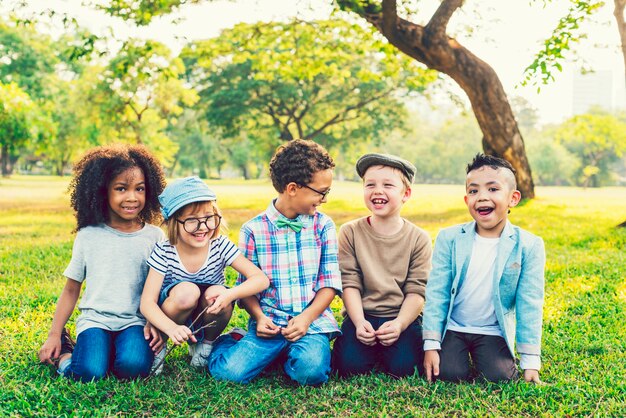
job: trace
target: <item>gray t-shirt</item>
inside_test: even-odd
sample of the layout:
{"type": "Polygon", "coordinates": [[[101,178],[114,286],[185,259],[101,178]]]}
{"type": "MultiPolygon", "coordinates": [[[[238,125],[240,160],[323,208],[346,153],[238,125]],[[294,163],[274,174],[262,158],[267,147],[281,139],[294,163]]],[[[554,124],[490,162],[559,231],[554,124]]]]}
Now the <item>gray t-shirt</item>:
{"type": "Polygon", "coordinates": [[[63,275],[80,283],[87,281],[79,306],[80,314],[76,323],[76,335],[88,328],[99,328],[114,331],[118,331],[134,325],[145,325],[145,320],[139,310],[140,300],[148,270],[147,261],[156,243],[164,239],[164,233],[159,227],[147,224],[141,230],[131,233],[123,233],[106,225],[102,225],[85,227],[78,231],[74,242],[71,260],[63,275]]]}

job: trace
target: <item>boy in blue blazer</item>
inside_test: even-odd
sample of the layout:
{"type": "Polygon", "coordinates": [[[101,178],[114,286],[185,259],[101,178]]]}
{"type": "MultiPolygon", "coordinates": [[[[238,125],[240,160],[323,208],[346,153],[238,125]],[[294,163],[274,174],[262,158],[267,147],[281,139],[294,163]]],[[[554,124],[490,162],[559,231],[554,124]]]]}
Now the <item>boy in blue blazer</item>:
{"type": "Polygon", "coordinates": [[[510,223],[507,219],[509,209],[519,203],[522,194],[516,189],[515,170],[508,162],[500,158],[478,154],[467,168],[465,202],[474,221],[442,230],[436,239],[433,257],[433,268],[426,288],[426,303],[423,316],[424,366],[428,382],[436,378],[449,381],[468,380],[476,374],[490,381],[503,381],[515,379],[518,375],[514,354],[515,346],[520,356],[525,381],[539,383],[540,355],[544,290],[545,249],[542,239],[510,223]],[[469,359],[475,368],[473,373],[469,359]]]}

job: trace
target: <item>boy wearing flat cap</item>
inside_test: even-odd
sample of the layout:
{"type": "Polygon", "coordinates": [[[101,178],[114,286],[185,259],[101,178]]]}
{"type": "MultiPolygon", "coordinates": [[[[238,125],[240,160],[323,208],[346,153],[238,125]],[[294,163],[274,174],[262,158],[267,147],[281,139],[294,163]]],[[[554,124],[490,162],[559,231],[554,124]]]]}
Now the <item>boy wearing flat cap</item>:
{"type": "Polygon", "coordinates": [[[344,224],[339,231],[339,261],[344,291],[342,297],[347,315],[342,325],[342,336],[336,339],[333,354],[333,365],[340,377],[369,373],[376,368],[394,377],[401,377],[413,375],[416,365],[421,372],[423,358],[421,314],[424,303],[426,284],[430,270],[432,249],[431,240],[426,232],[400,216],[401,207],[411,196],[411,186],[415,173],[415,167],[409,162],[396,156],[384,154],[366,154],[359,159],[356,165],[357,174],[363,179],[364,201],[371,215],[344,224]]]}

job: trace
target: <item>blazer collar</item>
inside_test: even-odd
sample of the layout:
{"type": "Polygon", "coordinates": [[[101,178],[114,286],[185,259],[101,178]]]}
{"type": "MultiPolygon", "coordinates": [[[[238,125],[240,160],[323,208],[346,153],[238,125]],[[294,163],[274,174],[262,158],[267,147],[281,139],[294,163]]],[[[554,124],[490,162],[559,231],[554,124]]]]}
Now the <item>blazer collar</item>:
{"type": "MultiPolygon", "coordinates": [[[[468,265],[476,233],[476,221],[471,221],[461,226],[462,233],[457,237],[456,264],[459,272],[464,275],[468,265]]],[[[507,220],[504,228],[501,234],[500,239],[494,272],[496,278],[501,278],[507,261],[516,244],[515,235],[515,231],[511,223],[507,220]]]]}

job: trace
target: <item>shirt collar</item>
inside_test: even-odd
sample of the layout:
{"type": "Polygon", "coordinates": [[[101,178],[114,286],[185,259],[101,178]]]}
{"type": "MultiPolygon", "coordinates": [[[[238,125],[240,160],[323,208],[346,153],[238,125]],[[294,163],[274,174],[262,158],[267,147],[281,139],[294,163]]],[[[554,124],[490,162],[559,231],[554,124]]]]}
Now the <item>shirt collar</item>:
{"type": "MultiPolygon", "coordinates": [[[[276,221],[281,218],[285,219],[289,219],[277,210],[275,206],[276,199],[273,199],[266,210],[266,215],[269,221],[276,227],[276,221]]],[[[300,214],[294,219],[301,221],[303,225],[303,228],[308,228],[312,226],[316,215],[312,215],[300,214]]]]}

